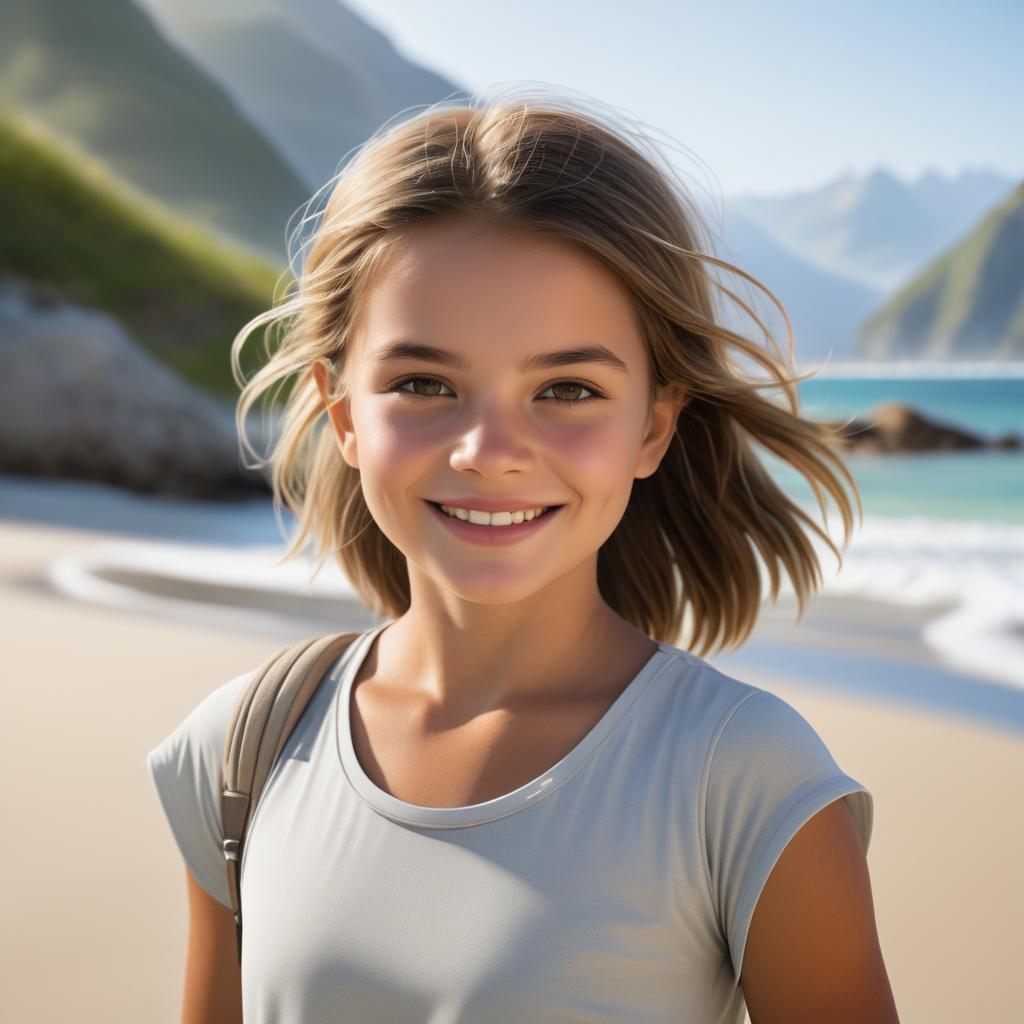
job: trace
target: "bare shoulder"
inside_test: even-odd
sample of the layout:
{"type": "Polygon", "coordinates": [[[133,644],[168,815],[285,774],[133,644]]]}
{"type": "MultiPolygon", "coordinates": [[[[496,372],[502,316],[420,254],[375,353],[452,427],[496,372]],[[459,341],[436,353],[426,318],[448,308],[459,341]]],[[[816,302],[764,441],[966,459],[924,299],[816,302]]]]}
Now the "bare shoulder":
{"type": "Polygon", "coordinates": [[[878,939],[868,867],[862,843],[845,799],[836,799],[808,820],[783,850],[759,897],[749,928],[740,981],[752,1024],[805,1024],[827,1020],[835,1024],[852,1024],[870,1020],[876,1024],[898,1024],[897,1012],[878,939]]]}

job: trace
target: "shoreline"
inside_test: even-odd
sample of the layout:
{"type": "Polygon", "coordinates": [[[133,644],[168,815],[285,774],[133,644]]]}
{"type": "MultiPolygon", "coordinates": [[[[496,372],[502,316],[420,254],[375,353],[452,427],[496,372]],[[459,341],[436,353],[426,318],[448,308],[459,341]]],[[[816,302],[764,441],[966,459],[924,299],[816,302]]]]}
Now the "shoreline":
{"type": "Polygon", "coordinates": [[[777,607],[765,604],[753,635],[738,651],[710,656],[707,660],[726,673],[767,688],[781,680],[821,692],[872,699],[891,705],[946,715],[1006,732],[1024,740],[1024,687],[973,672],[951,662],[921,639],[921,632],[959,607],[952,603],[929,605],[889,605],[859,597],[824,593],[811,600],[799,625],[795,623],[796,602],[780,600],[777,607]]]}
{"type": "MultiPolygon", "coordinates": [[[[889,662],[906,663],[919,680],[906,694],[917,701],[929,692],[928,672],[933,670],[941,677],[935,698],[941,705],[971,707],[956,694],[977,679],[997,702],[1006,686],[1024,692],[1024,524],[875,516],[866,519],[837,572],[830,554],[815,540],[823,571],[822,589],[813,597],[803,620],[797,627],[795,598],[785,577],[776,607],[763,600],[755,633],[739,654],[722,656],[747,665],[754,656],[784,672],[858,682],[837,652],[845,649],[870,687],[883,651],[889,662]],[[825,671],[808,660],[815,649],[831,662],[825,671]],[[848,633],[871,636],[869,645],[851,645],[848,633]],[[801,657],[788,661],[785,653],[798,643],[801,657]]],[[[296,525],[285,508],[275,510],[269,497],[227,502],[204,502],[129,492],[106,484],[0,475],[0,508],[5,521],[82,533],[82,544],[49,570],[50,582],[72,597],[195,620],[208,616],[233,628],[287,632],[300,627],[317,633],[335,630],[338,616],[369,626],[361,602],[335,563],[329,558],[312,581],[313,564],[307,552],[275,567],[296,525]]]]}
{"type": "MultiPolygon", "coordinates": [[[[226,547],[177,541],[137,540],[47,526],[22,528],[54,531],[54,541],[67,551],[19,583],[60,599],[123,610],[130,614],[224,628],[285,641],[295,636],[368,629],[376,622],[338,567],[329,561],[310,585],[310,562],[302,556],[285,566],[268,568],[281,555],[281,545],[226,547]]],[[[810,599],[799,622],[795,598],[782,594],[774,605],[764,601],[752,635],[736,650],[709,654],[705,660],[726,673],[756,684],[758,678],[791,680],[807,687],[874,698],[950,714],[1024,736],[1024,688],[950,661],[923,637],[961,609],[953,601],[920,606],[888,604],[860,596],[824,591],[810,599]]]]}

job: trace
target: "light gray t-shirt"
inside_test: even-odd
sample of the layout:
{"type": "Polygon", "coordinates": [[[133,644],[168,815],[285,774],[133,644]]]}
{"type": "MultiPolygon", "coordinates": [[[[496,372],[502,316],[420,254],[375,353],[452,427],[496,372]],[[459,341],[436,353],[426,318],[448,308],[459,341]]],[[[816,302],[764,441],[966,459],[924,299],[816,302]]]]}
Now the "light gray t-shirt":
{"type": "MultiPolygon", "coordinates": [[[[348,716],[352,679],[372,640],[386,621],[358,638],[332,666],[287,742],[253,817],[242,860],[243,1002],[245,1024],[449,1024],[742,1022],[745,1010],[739,979],[749,923],[762,887],[786,843],[815,812],[844,797],[866,852],[873,822],[873,796],[840,769],[813,727],[787,701],[728,676],[691,653],[664,642],[579,745],[540,777],[494,800],[463,807],[429,808],[398,800],[372,783],[355,756],[348,716]]],[[[227,717],[254,673],[247,672],[215,688],[146,759],[175,839],[196,882],[225,906],[230,905],[219,818],[221,765],[227,717]]]]}

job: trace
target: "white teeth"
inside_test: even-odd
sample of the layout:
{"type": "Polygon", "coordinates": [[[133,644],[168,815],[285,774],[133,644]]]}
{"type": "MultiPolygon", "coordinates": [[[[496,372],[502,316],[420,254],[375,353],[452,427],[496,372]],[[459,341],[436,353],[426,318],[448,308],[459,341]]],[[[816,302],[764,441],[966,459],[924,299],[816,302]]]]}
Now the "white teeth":
{"type": "Polygon", "coordinates": [[[529,510],[512,512],[506,511],[490,513],[473,509],[467,509],[457,508],[441,505],[441,509],[450,516],[479,525],[506,526],[532,520],[544,512],[547,508],[538,508],[529,510]]]}

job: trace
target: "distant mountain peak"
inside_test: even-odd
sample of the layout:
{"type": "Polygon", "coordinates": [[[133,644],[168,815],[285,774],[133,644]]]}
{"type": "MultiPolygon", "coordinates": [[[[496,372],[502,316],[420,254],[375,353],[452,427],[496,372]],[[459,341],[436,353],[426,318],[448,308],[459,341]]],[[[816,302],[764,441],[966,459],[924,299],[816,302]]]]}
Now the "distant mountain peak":
{"type": "Polygon", "coordinates": [[[894,204],[902,209],[891,213],[898,215],[902,213],[905,217],[907,208],[913,205],[908,185],[887,168],[879,167],[873,170],[854,187],[857,202],[863,207],[873,204],[880,205],[884,211],[886,204],[894,204]]]}
{"type": "Polygon", "coordinates": [[[889,167],[881,163],[863,174],[845,173],[818,188],[769,197],[739,196],[730,201],[730,205],[783,245],[815,265],[885,292],[897,288],[977,222],[978,218],[1009,192],[1014,182],[986,169],[963,168],[952,179],[933,167],[911,183],[904,180],[889,167]]]}
{"type": "Polygon", "coordinates": [[[904,187],[904,182],[885,166],[879,165],[866,176],[866,183],[874,185],[881,184],[888,186],[894,186],[904,187]]]}

